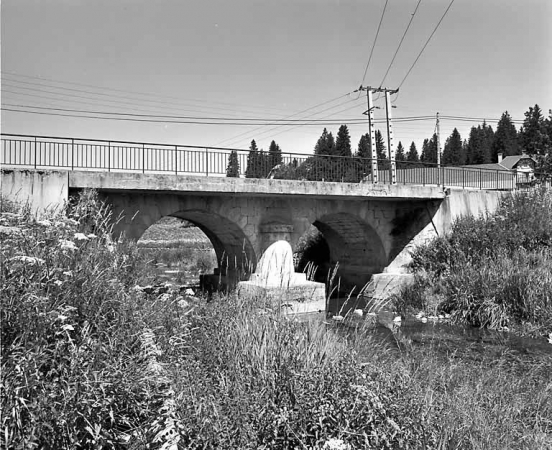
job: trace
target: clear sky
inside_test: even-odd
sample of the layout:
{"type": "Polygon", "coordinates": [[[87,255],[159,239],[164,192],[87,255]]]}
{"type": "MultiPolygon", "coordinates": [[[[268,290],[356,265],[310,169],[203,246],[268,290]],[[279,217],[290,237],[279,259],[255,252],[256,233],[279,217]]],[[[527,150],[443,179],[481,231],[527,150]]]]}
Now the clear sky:
{"type": "MultiPolygon", "coordinates": [[[[393,117],[445,115],[488,118],[491,124],[506,110],[519,121],[528,107],[538,103],[545,112],[552,107],[552,0],[455,0],[407,78],[403,79],[449,5],[451,0],[422,0],[413,19],[418,0],[389,0],[364,81],[364,75],[386,0],[3,0],[1,4],[1,30],[2,108],[42,112],[33,114],[2,110],[2,132],[247,148],[252,138],[265,150],[274,138],[285,152],[310,153],[325,124],[289,126],[166,123],[178,119],[152,118],[161,122],[138,122],[55,116],[51,114],[83,115],[58,109],[101,112],[239,119],[258,118],[265,124],[281,118],[328,120],[327,128],[336,135],[339,124],[348,122],[354,150],[362,133],[367,132],[367,124],[349,122],[365,118],[366,98],[351,92],[363,85],[380,86],[410,19],[412,23],[383,85],[392,89],[402,85],[393,110],[393,117]]],[[[408,146],[413,139],[418,145],[435,130],[435,120],[395,123],[396,139],[408,146]]],[[[441,120],[442,143],[455,126],[466,139],[473,122],[441,120]]],[[[383,101],[377,100],[376,119],[384,119],[383,101]]],[[[148,120],[152,117],[133,117],[148,120]]]]}

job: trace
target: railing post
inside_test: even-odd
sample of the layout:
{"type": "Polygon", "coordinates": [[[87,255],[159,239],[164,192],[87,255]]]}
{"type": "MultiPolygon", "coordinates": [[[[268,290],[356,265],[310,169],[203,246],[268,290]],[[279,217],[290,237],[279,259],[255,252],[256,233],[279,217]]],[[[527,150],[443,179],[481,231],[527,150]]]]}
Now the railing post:
{"type": "Polygon", "coordinates": [[[479,176],[480,184],[479,182],[480,186],[480,190],[482,190],[482,171],[483,170],[479,169],[479,176]]]}
{"type": "Polygon", "coordinates": [[[145,173],[145,144],[142,144],[142,172],[145,173]]]}
{"type": "Polygon", "coordinates": [[[109,141],[108,144],[108,172],[110,172],[110,167],[111,151],[111,146],[109,141]]]}
{"type": "Polygon", "coordinates": [[[73,172],[74,168],[74,139],[71,139],[71,169],[73,172]]]}
{"type": "Polygon", "coordinates": [[[38,155],[37,148],[37,139],[38,138],[34,137],[34,167],[36,170],[37,166],[37,156],[38,155]]]}
{"type": "Polygon", "coordinates": [[[175,144],[174,155],[174,159],[175,171],[175,175],[179,174],[178,173],[178,150],[176,145],[175,144]]]}
{"type": "Polygon", "coordinates": [[[208,148],[205,148],[206,170],[206,176],[209,176],[209,157],[208,148]]]}
{"type": "Polygon", "coordinates": [[[462,186],[464,190],[465,188],[465,168],[462,168],[462,186]]]}

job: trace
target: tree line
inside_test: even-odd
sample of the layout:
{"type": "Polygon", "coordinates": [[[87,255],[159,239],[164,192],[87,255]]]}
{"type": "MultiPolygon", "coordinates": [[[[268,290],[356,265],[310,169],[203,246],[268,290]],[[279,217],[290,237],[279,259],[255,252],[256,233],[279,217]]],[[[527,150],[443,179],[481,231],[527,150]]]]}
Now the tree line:
{"type": "MultiPolygon", "coordinates": [[[[552,173],[552,110],[549,110],[549,116],[545,118],[540,107],[536,104],[525,112],[525,118],[519,132],[507,110],[503,113],[495,130],[485,122],[471,128],[467,140],[462,138],[456,127],[445,141],[440,164],[446,166],[458,166],[479,164],[496,163],[500,154],[504,157],[525,153],[537,159],[537,171],[552,173]]],[[[332,132],[324,128],[314,147],[314,155],[298,161],[296,157],[284,165],[280,147],[272,140],[268,153],[258,149],[255,140],[251,141],[245,173],[245,178],[266,178],[272,169],[277,168],[274,178],[300,178],[309,180],[346,181],[358,181],[370,172],[371,159],[370,148],[370,137],[368,133],[361,135],[356,151],[352,150],[350,134],[347,125],[341,125],[334,139],[332,132]]],[[[413,140],[407,150],[399,140],[394,157],[398,168],[412,167],[416,163],[423,165],[437,164],[438,138],[435,132],[432,137],[424,139],[420,154],[413,140]]],[[[377,129],[374,136],[379,169],[389,168],[389,157],[382,133],[377,129]]],[[[228,160],[227,177],[240,177],[240,170],[237,152],[232,150],[228,160]]]]}

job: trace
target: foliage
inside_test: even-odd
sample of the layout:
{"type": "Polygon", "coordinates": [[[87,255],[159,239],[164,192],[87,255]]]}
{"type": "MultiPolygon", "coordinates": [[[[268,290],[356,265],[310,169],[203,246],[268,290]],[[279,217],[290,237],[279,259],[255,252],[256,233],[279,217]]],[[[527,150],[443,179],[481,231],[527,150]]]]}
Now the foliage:
{"type": "Polygon", "coordinates": [[[466,156],[464,153],[464,149],[462,144],[462,140],[460,134],[455,127],[451,135],[447,139],[444,146],[442,163],[446,166],[457,166],[465,164],[465,160],[466,156]]]}
{"type": "Polygon", "coordinates": [[[234,150],[233,149],[229,155],[228,163],[226,171],[226,176],[229,177],[234,177],[239,178],[240,174],[240,169],[237,151],[234,150]]]}
{"type": "Polygon", "coordinates": [[[431,139],[425,139],[422,146],[422,153],[420,159],[421,162],[432,164],[437,164],[437,156],[438,148],[437,139],[437,135],[434,133],[431,139]]]}
{"type": "Polygon", "coordinates": [[[487,125],[485,120],[482,125],[478,125],[478,127],[473,127],[471,128],[466,151],[466,160],[467,164],[483,164],[490,163],[491,161],[492,150],[491,149],[494,137],[494,133],[491,127],[487,125]]]}
{"type": "Polygon", "coordinates": [[[127,448],[136,449],[213,448],[276,449],[299,448],[409,448],[521,448],[544,448],[552,429],[552,405],[549,378],[552,363],[544,361],[519,370],[506,356],[481,365],[452,356],[444,359],[432,350],[397,354],[376,339],[367,325],[353,332],[321,322],[298,322],[282,315],[263,299],[246,302],[234,296],[214,297],[211,302],[181,297],[173,290],[157,296],[135,286],[137,281],[147,281],[147,266],[134,244],[110,239],[112,217],[90,192],[69,209],[69,214],[38,220],[27,211],[2,212],[1,320],[2,391],[1,448],[127,448]]]}
{"type": "Polygon", "coordinates": [[[269,147],[268,156],[269,162],[268,164],[270,168],[271,169],[280,164],[283,162],[282,153],[282,152],[278,144],[273,140],[272,140],[269,147]]]}
{"type": "Polygon", "coordinates": [[[416,146],[414,142],[412,142],[410,146],[409,150],[406,156],[406,160],[409,162],[419,162],[419,157],[418,152],[416,148],[416,146]]]}
{"type": "Polygon", "coordinates": [[[325,127],[322,133],[315,146],[314,151],[314,155],[336,155],[335,146],[335,141],[333,136],[331,132],[328,132],[325,127]]]}
{"type": "Polygon", "coordinates": [[[552,192],[542,189],[518,192],[503,199],[496,213],[481,217],[464,217],[456,221],[449,236],[435,239],[426,245],[418,248],[412,253],[412,269],[426,276],[418,277],[414,286],[398,300],[402,304],[407,304],[412,300],[412,307],[420,308],[419,297],[438,296],[441,310],[452,313],[455,319],[475,325],[493,327],[531,325],[537,334],[552,331],[552,192]]]}
{"type": "Polygon", "coordinates": [[[346,125],[341,125],[338,131],[336,139],[335,152],[336,156],[348,157],[352,157],[350,134],[349,136],[349,131],[346,125]]]}
{"type": "Polygon", "coordinates": [[[520,154],[520,149],[518,143],[518,133],[508,112],[506,110],[502,115],[500,121],[498,122],[492,146],[492,162],[498,161],[498,154],[501,153],[503,157],[511,156],[520,154]]]}
{"type": "Polygon", "coordinates": [[[165,403],[166,390],[158,384],[159,373],[151,373],[147,348],[139,340],[146,328],[154,329],[163,323],[178,330],[182,323],[170,301],[153,307],[151,300],[132,289],[138,279],[147,280],[137,247],[131,243],[111,241],[110,234],[112,221],[108,210],[98,202],[94,193],[85,192],[79,201],[70,207],[67,215],[56,215],[38,220],[30,214],[1,212],[3,238],[1,284],[2,314],[2,448],[116,448],[132,442],[136,445],[154,442],[162,419],[158,411],[165,403]]]}

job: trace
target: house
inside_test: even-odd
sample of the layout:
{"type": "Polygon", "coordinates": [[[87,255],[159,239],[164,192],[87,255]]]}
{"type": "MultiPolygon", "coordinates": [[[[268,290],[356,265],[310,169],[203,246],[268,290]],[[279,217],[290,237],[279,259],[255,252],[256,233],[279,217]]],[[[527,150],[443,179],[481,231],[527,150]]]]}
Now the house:
{"type": "Polygon", "coordinates": [[[535,172],[536,160],[526,154],[509,156],[503,158],[501,152],[498,155],[498,164],[502,166],[508,170],[515,171],[518,184],[525,184],[530,183],[535,180],[535,172]]]}
{"type": "Polygon", "coordinates": [[[521,185],[532,183],[535,179],[535,174],[536,160],[527,154],[508,156],[503,158],[502,153],[498,153],[498,163],[481,164],[462,166],[468,168],[474,168],[497,171],[510,171],[515,173],[516,179],[516,184],[521,185]]]}

